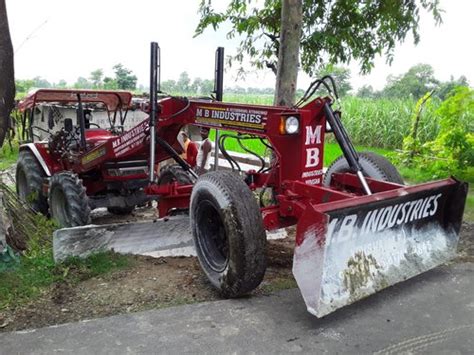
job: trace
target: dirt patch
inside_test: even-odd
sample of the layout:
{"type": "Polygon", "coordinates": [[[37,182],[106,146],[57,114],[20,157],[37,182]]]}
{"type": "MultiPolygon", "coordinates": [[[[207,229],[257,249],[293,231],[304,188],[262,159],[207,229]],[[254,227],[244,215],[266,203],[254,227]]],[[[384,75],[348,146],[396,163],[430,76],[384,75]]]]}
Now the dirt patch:
{"type": "MultiPolygon", "coordinates": [[[[130,256],[131,266],[126,269],[116,271],[106,275],[71,284],[64,282],[54,284],[37,300],[25,306],[0,312],[0,331],[9,331],[40,327],[112,315],[198,302],[217,300],[222,299],[211,286],[202,272],[197,259],[193,257],[155,258],[140,256],[130,256]]],[[[296,285],[291,273],[292,255],[294,238],[290,237],[283,240],[273,240],[268,242],[268,268],[263,282],[253,295],[264,295],[283,288],[295,287],[296,285]]]]}
{"type": "Polygon", "coordinates": [[[458,262],[474,262],[474,223],[470,223],[464,222],[461,229],[460,238],[458,248],[458,256],[456,260],[458,262]]]}

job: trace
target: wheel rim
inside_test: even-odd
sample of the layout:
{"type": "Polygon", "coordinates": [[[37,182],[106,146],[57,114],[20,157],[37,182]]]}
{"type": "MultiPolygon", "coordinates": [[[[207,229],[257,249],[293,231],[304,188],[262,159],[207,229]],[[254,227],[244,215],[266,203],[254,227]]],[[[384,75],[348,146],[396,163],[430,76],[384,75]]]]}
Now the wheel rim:
{"type": "Polygon", "coordinates": [[[26,176],[23,170],[19,170],[18,173],[17,180],[18,194],[20,199],[26,202],[27,202],[28,189],[26,176]]]}
{"type": "Polygon", "coordinates": [[[219,211],[215,208],[211,201],[207,200],[203,200],[199,204],[196,211],[196,221],[199,228],[198,233],[198,247],[201,255],[208,266],[213,270],[217,272],[222,272],[227,266],[229,258],[229,250],[227,234],[219,211]]]}
{"type": "Polygon", "coordinates": [[[51,197],[51,208],[52,216],[58,221],[61,226],[70,226],[70,218],[69,214],[68,205],[66,201],[66,197],[63,191],[59,188],[55,188],[52,192],[51,197]]]}

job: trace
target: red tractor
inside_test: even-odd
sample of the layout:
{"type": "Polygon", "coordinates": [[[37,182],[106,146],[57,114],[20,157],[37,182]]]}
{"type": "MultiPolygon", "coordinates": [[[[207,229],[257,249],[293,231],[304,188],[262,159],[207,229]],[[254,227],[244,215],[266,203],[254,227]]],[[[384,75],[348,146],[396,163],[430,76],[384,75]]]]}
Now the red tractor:
{"type": "Polygon", "coordinates": [[[148,185],[148,151],[141,149],[130,154],[130,150],[146,144],[143,140],[147,123],[143,122],[126,133],[123,129],[131,103],[132,93],[122,91],[40,89],[30,94],[20,103],[19,108],[23,115],[23,130],[27,143],[21,145],[16,174],[17,192],[21,198],[30,202],[35,210],[56,219],[62,227],[78,226],[90,223],[90,212],[97,207],[106,207],[113,214],[126,214],[131,212],[135,206],[143,204],[151,199],[144,194],[143,188],[148,185]],[[113,157],[104,148],[104,144],[112,142],[118,147],[113,157]],[[95,114],[102,116],[101,127],[94,118],[95,114]],[[108,157],[100,164],[96,164],[97,159],[108,157]],[[74,114],[75,122],[69,117],[61,117],[74,114]],[[47,115],[47,125],[37,121],[44,121],[47,115]],[[47,136],[39,141],[38,137],[47,136]],[[126,138],[133,136],[132,141],[126,138]]]}
{"type": "MultiPolygon", "coordinates": [[[[48,200],[52,216],[73,225],[88,223],[88,208],[99,206],[118,207],[110,202],[119,196],[134,196],[142,193],[159,200],[159,214],[164,217],[177,208],[188,208],[196,251],[203,270],[212,284],[226,297],[236,297],[250,292],[260,284],[265,272],[266,231],[296,225],[296,239],[293,272],[310,313],[322,316],[391,285],[426,271],[448,260],[455,254],[468,185],[453,178],[414,186],[405,186],[395,167],[383,157],[372,153],[357,153],[342,125],[339,112],[333,108],[337,93],[333,80],[328,76],[315,81],[296,106],[287,107],[224,103],[211,99],[193,99],[169,96],[157,101],[158,46],[152,42],[150,100],[150,118],[128,131],[117,135],[112,132],[83,129],[84,125],[82,102],[87,99],[87,92],[77,94],[77,126],[70,122],[47,143],[32,143],[22,146],[17,178],[20,195],[33,191],[37,208],[45,212],[48,200]],[[184,125],[195,125],[235,132],[222,134],[218,142],[222,154],[239,170],[225,150],[225,139],[236,139],[241,143],[249,139],[259,140],[274,152],[270,165],[262,160],[262,169],[236,172],[212,171],[198,177],[179,155],[178,133],[184,125]],[[333,134],[344,154],[323,173],[324,142],[326,134],[333,134]],[[161,184],[155,177],[155,164],[170,158],[174,159],[185,179],[163,179],[161,184]],[[271,190],[272,198],[266,203],[256,197],[258,191],[271,190]],[[326,88],[329,96],[310,99],[320,87],[326,88]]],[[[122,203],[119,208],[128,208],[140,202],[135,196],[133,202],[122,203]]],[[[222,74],[217,81],[217,93],[221,92],[222,74]]],[[[72,91],[65,91],[64,95],[73,95],[72,91]]]]}

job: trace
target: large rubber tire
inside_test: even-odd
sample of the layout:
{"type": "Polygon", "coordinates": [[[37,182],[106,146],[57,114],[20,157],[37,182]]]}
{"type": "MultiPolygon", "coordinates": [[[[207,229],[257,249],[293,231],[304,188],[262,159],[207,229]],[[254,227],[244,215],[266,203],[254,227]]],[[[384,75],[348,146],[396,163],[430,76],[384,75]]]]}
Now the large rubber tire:
{"type": "Polygon", "coordinates": [[[183,168],[177,164],[171,164],[173,165],[168,165],[162,168],[157,181],[158,185],[162,185],[171,183],[175,181],[181,184],[192,184],[193,182],[191,178],[187,172],[183,168]]]}
{"type": "Polygon", "coordinates": [[[266,236],[260,210],[253,194],[245,183],[237,176],[232,173],[218,171],[205,174],[200,177],[193,189],[190,206],[191,216],[191,227],[195,246],[201,267],[210,281],[220,292],[225,297],[236,297],[247,294],[256,288],[261,282],[264,276],[266,268],[265,250],[266,246],[266,236]]]}
{"type": "MultiPolygon", "coordinates": [[[[404,184],[403,180],[396,168],[393,164],[384,157],[375,153],[369,152],[359,152],[359,161],[363,169],[364,175],[379,180],[400,184],[404,184]]],[[[331,186],[331,178],[333,173],[342,173],[351,171],[348,163],[344,156],[339,156],[329,167],[326,173],[322,184],[326,186],[331,186]]]]}
{"type": "Polygon", "coordinates": [[[36,211],[46,215],[48,214],[48,202],[42,191],[43,179],[47,176],[32,152],[23,150],[19,154],[16,170],[16,190],[20,199],[28,203],[36,211]]]}
{"type": "Polygon", "coordinates": [[[50,181],[49,196],[49,202],[51,218],[55,219],[61,227],[72,227],[85,225],[91,223],[90,214],[91,210],[89,205],[85,187],[82,184],[82,180],[79,179],[77,175],[71,172],[62,172],[52,176],[50,181]]]}

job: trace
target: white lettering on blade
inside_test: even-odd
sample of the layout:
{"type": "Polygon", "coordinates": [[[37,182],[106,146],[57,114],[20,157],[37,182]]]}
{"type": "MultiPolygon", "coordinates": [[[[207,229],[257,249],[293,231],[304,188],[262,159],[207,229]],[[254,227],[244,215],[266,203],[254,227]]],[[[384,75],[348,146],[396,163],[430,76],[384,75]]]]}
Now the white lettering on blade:
{"type": "Polygon", "coordinates": [[[355,237],[357,233],[363,234],[376,232],[378,233],[390,228],[429,217],[435,215],[438,210],[439,205],[438,201],[442,194],[441,193],[431,196],[415,200],[393,205],[387,206],[369,211],[365,215],[361,216],[354,214],[343,217],[341,222],[340,218],[332,218],[328,226],[328,231],[326,240],[330,243],[336,243],[343,242],[355,237]],[[363,222],[358,224],[358,219],[363,222]]]}

